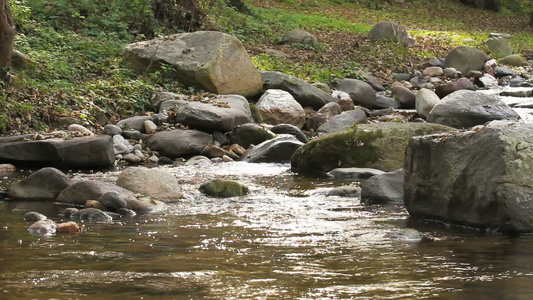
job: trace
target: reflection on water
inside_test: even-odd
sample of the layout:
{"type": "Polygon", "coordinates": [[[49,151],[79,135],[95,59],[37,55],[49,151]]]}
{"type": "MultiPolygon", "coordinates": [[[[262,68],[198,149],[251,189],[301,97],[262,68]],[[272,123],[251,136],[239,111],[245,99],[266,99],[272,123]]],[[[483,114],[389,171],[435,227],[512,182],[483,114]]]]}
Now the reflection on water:
{"type": "MultiPolygon", "coordinates": [[[[140,216],[112,225],[85,223],[86,231],[76,235],[60,235],[42,238],[29,235],[22,215],[29,210],[41,211],[58,222],[62,208],[50,204],[4,202],[0,206],[0,299],[11,299],[273,299],[531,299],[533,295],[533,237],[510,238],[498,235],[486,235],[472,230],[445,227],[411,219],[403,207],[387,206],[362,206],[357,198],[325,197],[325,190],[350,182],[307,179],[291,175],[288,165],[232,163],[199,169],[189,167],[167,168],[179,178],[187,197],[170,205],[169,210],[163,214],[140,216]],[[197,191],[199,184],[216,177],[232,178],[248,185],[252,193],[246,197],[226,199],[206,198],[197,191]],[[414,230],[420,232],[421,238],[412,237],[414,230]]],[[[116,173],[97,173],[82,176],[113,181],[116,173]]]]}

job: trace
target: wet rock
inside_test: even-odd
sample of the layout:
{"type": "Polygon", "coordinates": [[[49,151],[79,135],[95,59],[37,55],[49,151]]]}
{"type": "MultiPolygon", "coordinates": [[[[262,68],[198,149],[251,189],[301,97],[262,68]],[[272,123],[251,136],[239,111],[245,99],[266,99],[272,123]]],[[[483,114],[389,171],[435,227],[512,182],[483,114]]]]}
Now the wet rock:
{"type": "Polygon", "coordinates": [[[243,196],[249,193],[249,188],[235,181],[229,180],[224,180],[216,179],[205,183],[200,186],[199,190],[207,195],[214,197],[224,198],[233,197],[243,196]]]}
{"type": "Polygon", "coordinates": [[[377,175],[370,178],[363,183],[361,194],[361,201],[365,204],[382,204],[386,203],[403,204],[403,193],[404,173],[403,168],[395,171],[377,175]]]}
{"type": "Polygon", "coordinates": [[[146,140],[146,144],[151,150],[158,151],[161,155],[173,158],[180,157],[187,155],[193,155],[201,153],[202,149],[213,142],[212,136],[210,134],[195,130],[185,130],[178,129],[170,131],[164,131],[158,132],[152,135],[146,140]]]}
{"type": "Polygon", "coordinates": [[[36,212],[28,212],[24,214],[23,219],[27,222],[35,222],[45,220],[48,218],[46,216],[40,213],[36,212]]]}
{"type": "Polygon", "coordinates": [[[105,193],[114,191],[122,195],[127,199],[136,199],[134,193],[124,188],[118,186],[111,183],[91,180],[86,180],[84,181],[80,181],[73,184],[68,187],[60,193],[56,200],[62,203],[67,203],[81,205],[85,205],[86,200],[91,200],[98,199],[105,193]]]}
{"type": "Polygon", "coordinates": [[[332,117],[318,128],[316,132],[325,133],[331,133],[343,131],[349,128],[355,124],[362,124],[367,122],[368,120],[366,113],[364,109],[360,107],[353,110],[343,112],[340,114],[332,117]]]}
{"type": "Polygon", "coordinates": [[[432,91],[428,89],[420,89],[416,96],[415,101],[417,113],[422,118],[426,119],[429,114],[429,112],[433,109],[436,104],[440,102],[440,98],[432,91]]]}
{"type": "Polygon", "coordinates": [[[103,194],[98,198],[98,202],[99,202],[104,206],[106,207],[106,210],[110,209],[114,210],[118,210],[121,208],[126,208],[128,205],[126,198],[123,194],[119,193],[120,192],[110,191],[112,192],[107,192],[103,194]]]}
{"type": "Polygon", "coordinates": [[[96,200],[87,200],[84,206],[86,207],[84,208],[96,208],[101,210],[105,210],[106,208],[102,203],[96,200]]]}
{"type": "Polygon", "coordinates": [[[302,107],[294,98],[291,94],[285,91],[277,89],[269,89],[263,94],[257,103],[256,106],[260,113],[264,123],[273,125],[282,124],[291,124],[299,128],[302,128],[306,121],[305,117],[305,113],[302,107]]]}
{"type": "Polygon", "coordinates": [[[16,167],[14,165],[10,164],[0,164],[0,173],[8,173],[16,171],[16,167]]]}
{"type": "Polygon", "coordinates": [[[241,159],[251,163],[274,162],[288,162],[296,150],[304,144],[294,137],[293,135],[281,134],[275,138],[264,142],[254,147],[249,149],[242,155],[241,159]]]}
{"type": "Polygon", "coordinates": [[[78,211],[70,215],[70,218],[76,220],[88,221],[92,222],[101,223],[108,223],[112,222],[112,217],[107,214],[99,209],[93,208],[86,208],[84,209],[78,210],[78,211]]]}
{"type": "Polygon", "coordinates": [[[363,81],[357,79],[345,78],[336,83],[334,87],[339,90],[345,92],[349,94],[354,104],[368,108],[372,108],[376,106],[376,93],[374,89],[367,83],[363,81]]]}
{"type": "Polygon", "coordinates": [[[278,72],[262,72],[261,74],[265,90],[272,89],[280,89],[288,92],[304,107],[311,107],[316,110],[320,109],[324,104],[331,102],[335,102],[335,99],[329,94],[294,76],[293,76],[278,72]]]}
{"type": "Polygon", "coordinates": [[[447,134],[412,138],[406,150],[405,173],[405,191],[404,198],[406,207],[411,216],[435,219],[452,223],[496,230],[512,234],[533,232],[533,225],[531,217],[533,210],[533,178],[530,174],[533,165],[533,127],[521,123],[506,121],[492,121],[487,125],[477,127],[473,130],[456,132],[447,134]]]}
{"type": "Polygon", "coordinates": [[[117,214],[118,212],[121,216],[131,218],[131,217],[135,217],[137,214],[136,212],[130,209],[125,208],[121,208],[117,210],[117,214]]]}
{"type": "Polygon", "coordinates": [[[373,176],[385,173],[385,172],[380,170],[369,168],[357,168],[338,168],[334,169],[329,172],[333,178],[338,179],[348,179],[352,180],[367,179],[373,176]]]}
{"type": "Polygon", "coordinates": [[[173,71],[171,75],[187,86],[198,87],[209,92],[220,94],[235,94],[247,97],[257,95],[261,90],[262,84],[260,75],[242,44],[237,38],[226,33],[211,31],[199,31],[191,33],[182,33],[152,40],[135,43],[126,46],[124,53],[124,59],[134,69],[143,72],[156,70],[163,65],[170,65],[173,71]]]}
{"type": "Polygon", "coordinates": [[[349,198],[359,198],[361,194],[361,189],[360,187],[350,186],[346,186],[348,187],[343,187],[335,188],[331,190],[326,193],[326,196],[351,197],[349,198]]]}
{"type": "Polygon", "coordinates": [[[225,162],[234,162],[234,159],[233,159],[227,155],[223,155],[225,156],[222,156],[222,160],[225,162]]]}
{"type": "Polygon", "coordinates": [[[59,194],[72,183],[71,179],[62,172],[55,168],[47,167],[48,168],[43,168],[35,172],[29,176],[11,185],[8,189],[8,196],[15,199],[34,200],[38,199],[43,200],[55,200],[59,194]]]}
{"type": "Polygon", "coordinates": [[[33,235],[42,236],[52,235],[56,233],[57,227],[56,223],[52,220],[46,219],[47,220],[38,221],[32,224],[28,229],[29,233],[33,235]]]}
{"type": "Polygon", "coordinates": [[[385,234],[384,237],[395,241],[409,242],[413,242],[414,243],[422,241],[423,237],[422,236],[417,230],[408,228],[404,228],[406,229],[401,229],[392,231],[385,234]]]}
{"type": "Polygon", "coordinates": [[[205,156],[208,158],[221,157],[226,154],[225,150],[223,148],[213,145],[208,145],[202,150],[201,155],[205,156]]]}
{"type": "Polygon", "coordinates": [[[63,212],[63,216],[66,218],[70,218],[70,216],[78,211],[78,209],[76,208],[66,208],[63,212]]]}
{"type": "Polygon", "coordinates": [[[257,124],[243,124],[245,125],[238,126],[232,133],[230,140],[231,144],[238,144],[243,147],[248,148],[251,144],[256,145],[275,137],[275,134],[261,126],[257,124]]]}
{"type": "Polygon", "coordinates": [[[415,123],[376,123],[372,124],[360,124],[349,130],[313,139],[295,152],[291,160],[291,170],[297,173],[315,175],[323,174],[339,167],[357,167],[374,168],[386,171],[391,171],[403,167],[404,151],[409,139],[414,136],[450,131],[455,129],[449,127],[435,124],[415,123]]]}
{"type": "Polygon", "coordinates": [[[199,155],[191,158],[185,163],[185,165],[190,166],[208,166],[212,165],[212,164],[211,160],[207,157],[199,155]]]}
{"type": "Polygon", "coordinates": [[[180,184],[177,178],[172,174],[161,169],[152,169],[141,167],[130,167],[120,173],[117,179],[116,185],[125,188],[136,193],[139,193],[145,196],[162,201],[171,201],[183,198],[183,194],[181,191],[180,184]]]}
{"type": "Polygon", "coordinates": [[[427,118],[428,122],[440,124],[457,128],[467,128],[482,124],[494,120],[510,120],[517,121],[521,119],[517,113],[496,96],[464,90],[460,90],[449,95],[444,98],[432,109],[427,118]]]}
{"type": "Polygon", "coordinates": [[[57,224],[56,232],[59,233],[73,233],[80,232],[81,230],[77,223],[70,221],[69,222],[65,222],[63,223],[57,224]]]}
{"type": "Polygon", "coordinates": [[[318,43],[317,38],[312,34],[307,31],[299,29],[294,29],[287,32],[281,37],[280,42],[281,43],[291,44],[314,45],[318,43]]]}
{"type": "MultiPolygon", "coordinates": [[[[276,134],[290,134],[296,137],[299,141],[303,143],[307,143],[309,141],[306,135],[297,127],[293,125],[289,124],[280,124],[271,128],[270,131],[276,134]]],[[[245,152],[240,153],[233,151],[236,153],[240,155],[245,152]]]]}
{"type": "Polygon", "coordinates": [[[467,74],[471,70],[482,71],[484,67],[485,61],[487,60],[487,56],[484,52],[473,47],[465,46],[460,46],[450,51],[445,60],[446,67],[452,67],[459,71],[463,74],[467,74]]]}

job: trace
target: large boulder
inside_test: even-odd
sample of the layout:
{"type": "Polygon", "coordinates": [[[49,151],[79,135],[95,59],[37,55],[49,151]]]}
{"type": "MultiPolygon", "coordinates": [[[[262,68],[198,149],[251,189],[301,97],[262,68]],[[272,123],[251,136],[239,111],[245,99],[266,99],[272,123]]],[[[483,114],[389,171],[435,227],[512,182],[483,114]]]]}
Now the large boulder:
{"type": "Polygon", "coordinates": [[[35,199],[48,200],[53,200],[66,188],[73,183],[69,177],[59,170],[54,168],[48,167],[39,170],[27,177],[11,185],[8,189],[7,193],[10,198],[29,200],[35,199]]]}
{"type": "Polygon", "coordinates": [[[484,52],[473,47],[465,46],[459,46],[451,51],[447,56],[445,62],[446,67],[451,67],[459,71],[463,74],[467,74],[469,70],[479,71],[483,71],[484,66],[487,56],[484,52]]]}
{"type": "Polygon", "coordinates": [[[520,123],[505,121],[494,121],[485,126],[468,131],[413,138],[406,149],[404,197],[406,208],[412,216],[435,219],[465,225],[497,230],[509,233],[533,233],[533,178],[530,174],[533,167],[533,127],[520,123]]]}
{"type": "Polygon", "coordinates": [[[183,194],[181,191],[180,184],[177,178],[172,174],[161,169],[151,169],[143,167],[130,167],[120,173],[117,179],[116,184],[121,187],[125,188],[129,190],[160,201],[170,201],[183,198],[183,194]]]}
{"type": "Polygon", "coordinates": [[[428,115],[427,120],[429,122],[441,124],[457,128],[466,128],[484,124],[489,121],[496,120],[511,120],[515,121],[520,120],[520,116],[511,108],[498,98],[492,95],[465,90],[459,90],[445,97],[435,105],[428,115]]]}
{"type": "Polygon", "coordinates": [[[363,167],[379,169],[385,171],[396,170],[403,167],[404,153],[406,145],[411,137],[416,136],[450,131],[455,129],[437,124],[387,122],[383,123],[363,124],[355,126],[349,130],[314,139],[297,150],[291,160],[291,168],[294,172],[313,175],[320,175],[340,167],[363,167]]]}
{"type": "Polygon", "coordinates": [[[174,130],[157,132],[149,137],[146,141],[147,146],[152,150],[158,151],[161,155],[172,158],[180,157],[188,155],[193,155],[200,154],[203,148],[208,145],[213,143],[212,135],[207,133],[195,130],[187,130],[178,129],[174,130]]]}
{"type": "Polygon", "coordinates": [[[67,166],[84,168],[107,167],[112,166],[115,160],[113,145],[111,138],[107,136],[90,136],[70,139],[54,138],[39,140],[23,140],[13,139],[9,137],[4,138],[0,138],[0,162],[4,161],[17,162],[32,163],[51,166],[67,166]]]}
{"type": "Polygon", "coordinates": [[[374,89],[367,83],[363,81],[356,79],[346,78],[333,85],[338,90],[348,93],[353,101],[355,105],[359,105],[368,108],[372,108],[376,106],[376,93],[374,89]]]}
{"type": "Polygon", "coordinates": [[[304,144],[295,137],[287,134],[281,134],[275,138],[264,142],[248,150],[242,155],[241,159],[251,163],[278,162],[278,163],[289,162],[294,152],[304,144]]]}
{"type": "MultiPolygon", "coordinates": [[[[249,103],[243,96],[235,95],[219,95],[211,99],[208,99],[205,103],[200,101],[178,101],[175,105],[177,109],[175,118],[175,122],[197,129],[209,132],[218,131],[223,132],[227,132],[232,130],[239,125],[253,122],[252,114],[249,103]]],[[[165,101],[160,105],[165,107],[165,101]]]]}
{"type": "Polygon", "coordinates": [[[264,93],[256,104],[256,108],[258,109],[264,123],[275,125],[282,124],[291,124],[299,128],[302,128],[306,121],[304,109],[302,107],[294,98],[291,94],[285,91],[277,89],[270,89],[264,93]]]}
{"type": "Polygon", "coordinates": [[[201,31],[197,32],[177,34],[162,38],[130,44],[126,46],[124,53],[124,60],[137,70],[143,72],[158,69],[163,65],[168,65],[172,67],[172,74],[181,82],[187,85],[197,87],[218,94],[236,94],[244,96],[252,96],[257,94],[261,91],[262,85],[261,77],[242,44],[236,37],[220,32],[201,31]]]}
{"type": "Polygon", "coordinates": [[[288,92],[304,107],[312,107],[313,109],[317,110],[327,103],[337,101],[331,95],[316,87],[294,76],[278,72],[262,72],[261,75],[264,83],[264,87],[266,90],[271,89],[280,89],[288,92]]]}
{"type": "Polygon", "coordinates": [[[362,124],[367,122],[368,120],[365,110],[360,107],[353,109],[355,110],[346,111],[332,117],[318,128],[316,132],[325,133],[331,133],[343,131],[348,129],[355,124],[362,124]]]}
{"type": "Polygon", "coordinates": [[[373,26],[368,35],[369,39],[383,39],[410,46],[415,45],[415,42],[413,38],[409,36],[405,28],[397,23],[387,21],[383,21],[373,26]]]}

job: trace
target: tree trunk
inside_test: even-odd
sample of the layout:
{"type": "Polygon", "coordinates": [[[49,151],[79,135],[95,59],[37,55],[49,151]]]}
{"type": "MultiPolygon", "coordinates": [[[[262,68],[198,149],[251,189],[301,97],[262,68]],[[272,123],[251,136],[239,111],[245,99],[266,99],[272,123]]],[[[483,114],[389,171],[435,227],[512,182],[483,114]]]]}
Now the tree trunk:
{"type": "Polygon", "coordinates": [[[7,73],[6,67],[9,66],[13,45],[15,33],[15,24],[9,7],[8,0],[0,0],[0,80],[5,80],[7,73]]]}

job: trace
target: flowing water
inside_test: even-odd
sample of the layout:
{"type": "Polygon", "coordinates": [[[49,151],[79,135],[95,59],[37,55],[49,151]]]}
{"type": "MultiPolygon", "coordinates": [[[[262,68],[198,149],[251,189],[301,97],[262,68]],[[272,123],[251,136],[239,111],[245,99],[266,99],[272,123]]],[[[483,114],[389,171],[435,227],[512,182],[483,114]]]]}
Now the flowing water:
{"type": "MultiPolygon", "coordinates": [[[[402,206],[362,206],[358,198],[326,196],[326,192],[334,187],[353,185],[353,182],[303,178],[291,174],[287,164],[250,164],[239,162],[220,164],[202,168],[184,167],[164,168],[180,178],[186,198],[170,204],[167,212],[151,215],[139,216],[112,224],[83,223],[85,230],[78,234],[39,237],[30,235],[21,216],[28,211],[39,211],[58,221],[63,207],[48,203],[6,202],[0,203],[0,299],[366,299],[533,299],[533,236],[509,237],[412,219],[402,206]],[[216,199],[203,196],[196,190],[201,183],[213,178],[229,178],[247,184],[251,191],[248,196],[226,199],[216,199]],[[423,238],[412,234],[416,229],[423,238]]],[[[87,178],[114,181],[116,173],[71,174],[76,178],[87,178]]],[[[10,174],[0,185],[5,185],[17,174],[10,174]]]]}

